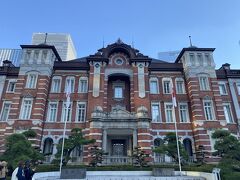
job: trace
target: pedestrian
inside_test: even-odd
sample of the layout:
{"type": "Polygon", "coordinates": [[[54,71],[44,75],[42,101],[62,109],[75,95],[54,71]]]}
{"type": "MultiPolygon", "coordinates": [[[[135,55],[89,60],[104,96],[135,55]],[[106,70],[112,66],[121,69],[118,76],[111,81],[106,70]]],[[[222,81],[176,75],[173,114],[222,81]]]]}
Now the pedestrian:
{"type": "Polygon", "coordinates": [[[25,177],[26,180],[32,180],[32,178],[35,172],[35,169],[32,169],[31,164],[31,163],[28,159],[25,163],[24,171],[25,177]]]}
{"type": "Polygon", "coordinates": [[[21,161],[20,161],[17,168],[16,168],[12,174],[12,176],[11,180],[26,180],[25,177],[23,166],[23,162],[21,161]]]}
{"type": "Polygon", "coordinates": [[[0,164],[0,180],[6,180],[7,173],[8,171],[7,166],[7,162],[6,161],[2,161],[0,164]]]}

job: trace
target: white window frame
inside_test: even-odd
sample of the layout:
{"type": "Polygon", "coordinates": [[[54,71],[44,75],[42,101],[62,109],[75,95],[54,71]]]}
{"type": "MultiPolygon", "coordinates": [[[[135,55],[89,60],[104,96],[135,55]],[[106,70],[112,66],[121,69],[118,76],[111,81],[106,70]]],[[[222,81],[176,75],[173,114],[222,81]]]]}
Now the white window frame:
{"type": "Polygon", "coordinates": [[[220,82],[218,83],[219,85],[219,89],[220,95],[228,95],[226,84],[225,82],[220,82]],[[221,88],[222,85],[224,89],[225,89],[226,93],[223,92],[221,88]]]}
{"type": "Polygon", "coordinates": [[[152,119],[152,123],[161,123],[162,122],[161,113],[161,106],[160,102],[151,102],[151,111],[152,119]],[[158,106],[159,116],[158,114],[158,119],[153,119],[153,106],[156,105],[158,106]]]}
{"type": "Polygon", "coordinates": [[[164,104],[165,118],[166,123],[174,123],[174,119],[173,112],[174,114],[173,110],[173,105],[172,103],[167,103],[165,102],[164,104]],[[170,109],[167,109],[167,106],[170,106],[168,105],[172,106],[171,108],[171,112],[172,120],[170,121],[168,121],[168,116],[167,111],[170,110],[170,109]]]}
{"type": "Polygon", "coordinates": [[[15,79],[9,79],[7,89],[7,91],[5,92],[10,93],[14,93],[15,91],[16,85],[17,80],[15,79]],[[14,87],[13,91],[11,91],[9,90],[11,82],[12,83],[14,83],[15,84],[14,87]]]}
{"type": "Polygon", "coordinates": [[[176,94],[186,94],[185,87],[185,82],[183,78],[176,78],[175,80],[176,94]],[[182,82],[182,92],[180,92],[178,91],[178,87],[177,82],[182,82]]]}
{"type": "MultiPolygon", "coordinates": [[[[213,102],[209,97],[205,97],[203,100],[203,107],[205,118],[207,121],[211,121],[216,119],[215,116],[215,112],[213,102]],[[207,113],[205,109],[205,103],[210,103],[211,104],[210,109],[211,107],[210,111],[212,114],[212,119],[208,119],[207,117],[207,113]]],[[[209,107],[208,105],[207,107],[209,107]]]]}
{"type": "Polygon", "coordinates": [[[61,92],[62,78],[61,76],[54,76],[52,79],[51,89],[51,93],[60,93],[61,92]],[[54,83],[55,85],[54,80],[57,79],[59,80],[59,88],[56,92],[53,88],[54,88],[54,83]]]}
{"type": "MultiPolygon", "coordinates": [[[[65,112],[66,102],[63,102],[62,105],[62,111],[61,118],[61,122],[65,122],[66,118],[66,114],[63,112],[65,112]]],[[[72,116],[72,101],[70,104],[70,111],[68,115],[69,115],[69,117],[67,123],[70,122],[71,122],[72,116]]]]}
{"type": "Polygon", "coordinates": [[[31,117],[32,108],[33,102],[33,98],[24,98],[22,99],[21,110],[19,119],[26,120],[30,119],[31,117]],[[31,102],[30,107],[29,113],[27,117],[26,116],[25,118],[26,114],[24,111],[24,107],[23,109],[24,105],[25,100],[26,101],[30,101],[31,102]]]}
{"type": "Polygon", "coordinates": [[[87,93],[88,91],[88,78],[86,77],[80,77],[79,79],[79,83],[78,92],[81,93],[87,93]],[[82,86],[82,81],[86,81],[86,90],[84,91],[82,91],[81,84],[82,86]]]}
{"type": "Polygon", "coordinates": [[[0,116],[0,122],[6,122],[8,120],[10,111],[11,109],[11,103],[13,102],[9,101],[3,101],[2,108],[0,116]],[[6,119],[5,120],[1,119],[4,117],[2,117],[3,115],[5,104],[9,104],[10,105],[8,111],[7,112],[6,119]]]}
{"type": "Polygon", "coordinates": [[[65,88],[64,92],[66,93],[68,84],[67,81],[69,80],[73,80],[73,87],[71,87],[71,93],[74,93],[75,89],[75,77],[73,76],[67,76],[65,82],[65,88]]]}
{"type": "Polygon", "coordinates": [[[179,117],[180,123],[189,123],[190,121],[189,116],[188,103],[186,103],[180,102],[182,103],[178,103],[179,117]],[[182,105],[186,106],[186,121],[183,121],[181,117],[181,108],[180,110],[181,106],[182,105]]]}
{"type": "Polygon", "coordinates": [[[48,108],[47,121],[48,122],[56,122],[58,113],[58,102],[54,101],[50,101],[48,104],[48,108]],[[56,104],[56,110],[55,119],[53,120],[54,121],[50,120],[51,114],[50,116],[51,111],[50,110],[51,104],[56,104]]]}
{"type": "Polygon", "coordinates": [[[173,86],[172,79],[170,78],[163,78],[162,81],[163,93],[166,94],[171,94],[171,89],[173,86]],[[163,83],[167,81],[169,81],[169,92],[166,92],[165,89],[165,83],[163,83]]]}
{"type": "Polygon", "coordinates": [[[155,77],[151,77],[153,78],[150,78],[149,82],[150,94],[159,94],[159,86],[158,79],[155,77]],[[153,82],[156,82],[156,90],[152,89],[151,83],[153,82]]]}
{"type": "Polygon", "coordinates": [[[28,73],[27,78],[26,84],[26,88],[31,89],[35,89],[37,84],[38,78],[38,73],[28,73]],[[35,76],[35,80],[34,84],[30,82],[31,78],[30,80],[30,76],[33,76],[31,75],[35,76]],[[31,85],[32,84],[34,85],[31,85]]]}
{"type": "Polygon", "coordinates": [[[117,86],[114,86],[114,98],[117,99],[123,99],[123,93],[124,89],[123,91],[123,86],[119,85],[115,85],[117,86]],[[115,96],[117,95],[116,90],[118,87],[120,90],[120,87],[122,92],[121,93],[121,97],[119,96],[115,96]]]}
{"type": "Polygon", "coordinates": [[[209,77],[206,75],[199,75],[198,80],[199,78],[199,84],[201,92],[202,91],[209,91],[210,90],[209,77]],[[203,85],[202,82],[204,81],[200,80],[203,78],[206,79],[206,85],[203,85]]]}
{"type": "Polygon", "coordinates": [[[85,102],[77,102],[76,111],[76,115],[75,122],[81,123],[86,122],[86,117],[87,103],[85,102]],[[78,120],[79,114],[79,105],[84,105],[85,106],[84,113],[84,119],[81,121],[78,120]]]}
{"type": "Polygon", "coordinates": [[[224,104],[223,102],[223,107],[225,118],[228,124],[234,124],[235,123],[234,120],[231,106],[231,103],[229,103],[225,102],[224,104]],[[228,106],[229,107],[229,113],[231,114],[225,114],[228,113],[227,111],[226,113],[224,106],[228,106]],[[228,118],[230,116],[232,122],[230,122],[228,118]],[[228,115],[228,117],[225,116],[228,115]]]}

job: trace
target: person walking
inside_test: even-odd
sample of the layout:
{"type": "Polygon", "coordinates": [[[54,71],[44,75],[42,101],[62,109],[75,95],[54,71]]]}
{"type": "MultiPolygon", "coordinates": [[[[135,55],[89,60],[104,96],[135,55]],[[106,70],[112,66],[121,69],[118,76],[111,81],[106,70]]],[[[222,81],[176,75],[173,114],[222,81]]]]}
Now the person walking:
{"type": "Polygon", "coordinates": [[[23,162],[21,161],[20,161],[17,168],[15,169],[12,175],[12,176],[11,180],[26,180],[25,177],[23,166],[23,162]]]}
{"type": "Polygon", "coordinates": [[[25,162],[24,170],[25,178],[27,180],[32,180],[32,178],[35,172],[35,171],[36,170],[31,168],[31,163],[29,160],[25,162]]]}
{"type": "Polygon", "coordinates": [[[6,180],[6,176],[8,171],[7,166],[7,162],[6,161],[2,161],[1,163],[0,161],[0,180],[6,180]]]}

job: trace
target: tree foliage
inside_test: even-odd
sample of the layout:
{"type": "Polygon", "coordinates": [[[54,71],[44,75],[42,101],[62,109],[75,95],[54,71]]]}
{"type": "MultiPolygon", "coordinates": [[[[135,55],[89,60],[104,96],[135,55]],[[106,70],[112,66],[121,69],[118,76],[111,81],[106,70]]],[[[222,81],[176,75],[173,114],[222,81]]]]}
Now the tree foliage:
{"type": "Polygon", "coordinates": [[[43,159],[43,155],[37,150],[32,147],[31,142],[25,137],[26,133],[21,133],[23,134],[13,134],[7,137],[6,140],[6,150],[1,158],[7,161],[10,166],[16,167],[18,162],[21,160],[24,161],[29,160],[36,161],[41,160],[43,159]]]}
{"type": "MultiPolygon", "coordinates": [[[[95,140],[93,139],[90,140],[83,137],[82,130],[79,128],[75,128],[71,130],[71,135],[67,138],[66,138],[64,143],[63,158],[63,165],[67,165],[68,161],[72,158],[70,156],[72,151],[77,147],[80,149],[82,145],[85,145],[90,144],[95,142],[95,140]]],[[[60,159],[62,146],[62,142],[61,144],[58,144],[57,149],[58,150],[56,156],[59,160],[60,159]]]]}
{"type": "Polygon", "coordinates": [[[230,159],[240,161],[240,143],[238,139],[234,136],[231,135],[229,131],[225,130],[217,130],[212,134],[212,138],[215,138],[216,140],[214,147],[216,151],[212,154],[215,155],[222,157],[223,160],[228,159],[230,159]]]}
{"type": "MultiPolygon", "coordinates": [[[[166,154],[166,155],[172,157],[177,163],[178,161],[178,156],[177,147],[176,134],[172,132],[168,133],[167,132],[166,136],[163,141],[164,143],[158,147],[153,150],[155,153],[166,154]]],[[[187,153],[184,148],[181,142],[179,140],[179,146],[181,161],[181,162],[183,165],[184,161],[188,159],[188,157],[187,153]]]]}
{"type": "Polygon", "coordinates": [[[150,156],[148,155],[150,154],[148,154],[139,147],[137,146],[138,147],[134,147],[133,151],[133,155],[132,155],[134,163],[134,165],[138,166],[143,167],[147,166],[148,161],[145,159],[150,156]]]}
{"type": "Polygon", "coordinates": [[[94,145],[94,146],[90,148],[90,155],[91,157],[90,166],[96,167],[97,166],[100,164],[102,164],[103,160],[103,156],[109,154],[105,152],[101,149],[101,148],[96,145],[94,145]]]}

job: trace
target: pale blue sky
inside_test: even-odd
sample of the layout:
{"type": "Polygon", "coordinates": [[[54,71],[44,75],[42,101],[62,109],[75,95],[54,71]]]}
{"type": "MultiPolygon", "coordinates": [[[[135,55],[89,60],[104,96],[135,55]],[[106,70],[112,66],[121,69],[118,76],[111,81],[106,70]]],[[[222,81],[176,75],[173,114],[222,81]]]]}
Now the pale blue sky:
{"type": "Polygon", "coordinates": [[[30,44],[31,38],[33,32],[53,32],[70,33],[74,42],[79,57],[95,53],[98,49],[102,47],[102,39],[105,38],[105,44],[114,43],[119,36],[125,43],[131,44],[133,38],[135,47],[145,54],[155,58],[157,57],[157,53],[163,51],[180,50],[184,47],[189,46],[188,36],[191,35],[193,44],[199,47],[212,47],[216,48],[214,55],[215,60],[218,69],[225,62],[231,63],[233,69],[240,68],[240,47],[239,43],[240,37],[240,0],[144,0],[55,0],[0,0],[0,48],[19,48],[19,44],[30,44]]]}

